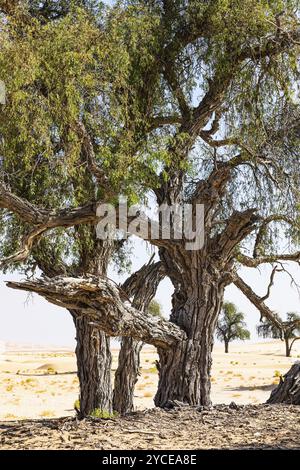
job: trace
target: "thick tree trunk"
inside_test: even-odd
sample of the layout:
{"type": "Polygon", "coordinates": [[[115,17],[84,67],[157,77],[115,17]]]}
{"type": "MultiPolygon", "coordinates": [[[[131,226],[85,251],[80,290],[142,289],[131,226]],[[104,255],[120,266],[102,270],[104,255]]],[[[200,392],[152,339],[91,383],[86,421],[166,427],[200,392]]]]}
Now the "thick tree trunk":
{"type": "MultiPolygon", "coordinates": [[[[118,361],[118,366],[115,375],[113,407],[119,414],[125,414],[133,411],[134,407],[134,393],[135,385],[138,380],[140,364],[140,353],[143,343],[132,338],[128,337],[123,337],[121,343],[118,361]]],[[[165,276],[165,271],[161,263],[152,263],[153,256],[149,263],[143,266],[142,268],[127,279],[122,288],[133,300],[133,306],[144,312],[147,316],[147,310],[151,301],[155,296],[159,283],[165,276]]]]}
{"type": "Polygon", "coordinates": [[[190,288],[186,293],[179,292],[173,296],[173,311],[170,319],[186,331],[188,339],[180,343],[170,351],[158,350],[160,358],[159,367],[159,383],[155,401],[156,406],[169,407],[175,402],[181,402],[193,405],[210,405],[210,375],[212,360],[212,352],[215,328],[223,297],[224,287],[219,285],[211,276],[202,275],[202,284],[190,283],[190,288]]]}
{"type": "Polygon", "coordinates": [[[134,407],[133,403],[134,389],[139,376],[140,360],[140,353],[143,343],[130,338],[122,337],[121,346],[118,362],[118,368],[115,375],[115,379],[113,399],[113,409],[123,415],[132,411],[134,407]]]}
{"type": "Polygon", "coordinates": [[[85,315],[81,316],[73,312],[71,312],[74,319],[77,343],[76,348],[76,354],[78,371],[78,375],[80,386],[80,417],[89,416],[96,408],[111,414],[112,410],[111,359],[110,344],[110,338],[98,329],[91,325],[91,320],[85,315]]]}
{"type": "Polygon", "coordinates": [[[267,402],[270,404],[283,403],[287,404],[300,405],[300,362],[294,364],[288,372],[284,376],[280,381],[279,385],[273,390],[270,397],[267,402]]]}

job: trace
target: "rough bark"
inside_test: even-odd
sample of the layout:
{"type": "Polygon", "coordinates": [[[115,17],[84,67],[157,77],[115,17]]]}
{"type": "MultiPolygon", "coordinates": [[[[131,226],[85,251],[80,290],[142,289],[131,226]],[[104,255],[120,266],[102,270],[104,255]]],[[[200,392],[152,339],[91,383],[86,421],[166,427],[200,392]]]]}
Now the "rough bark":
{"type": "Polygon", "coordinates": [[[128,337],[123,337],[121,341],[121,347],[118,360],[118,367],[116,371],[115,376],[113,399],[113,409],[122,415],[133,411],[134,407],[133,401],[134,395],[134,390],[138,379],[140,366],[140,354],[143,344],[143,343],[132,338],[128,337]]]}
{"type": "MultiPolygon", "coordinates": [[[[209,238],[213,217],[227,183],[230,179],[231,169],[228,164],[219,164],[212,172],[210,177],[205,181],[199,182],[190,201],[194,203],[202,203],[205,209],[204,222],[204,245],[202,249],[197,251],[186,251],[183,244],[178,243],[172,247],[163,247],[159,250],[161,259],[168,275],[174,286],[173,304],[171,316],[171,321],[185,331],[188,339],[170,350],[158,349],[160,359],[159,366],[159,382],[158,389],[155,399],[155,405],[162,407],[167,407],[179,402],[187,403],[191,405],[210,405],[210,375],[212,360],[211,356],[216,325],[223,299],[225,287],[231,280],[229,275],[233,267],[233,258],[237,245],[250,233],[254,230],[258,219],[255,208],[241,212],[235,210],[227,220],[224,230],[209,238]]],[[[172,204],[180,202],[180,195],[176,190],[178,183],[176,179],[167,181],[156,193],[159,203],[165,202],[172,204]]]]}
{"type": "Polygon", "coordinates": [[[179,342],[186,340],[186,334],[181,328],[169,321],[147,315],[132,307],[126,294],[111,281],[106,278],[91,276],[87,278],[73,278],[57,277],[50,279],[46,278],[21,282],[8,282],[7,286],[11,288],[34,292],[42,296],[52,303],[70,310],[77,310],[90,317],[90,321],[93,325],[107,334],[114,337],[128,336],[163,349],[173,347],[179,342]]]}
{"type": "Polygon", "coordinates": [[[261,317],[265,317],[267,319],[280,329],[284,329],[282,324],[274,312],[266,305],[264,301],[266,296],[262,297],[258,296],[252,289],[242,278],[235,273],[231,275],[232,280],[235,285],[240,289],[249,300],[258,310],[261,314],[261,317]]]}
{"type": "Polygon", "coordinates": [[[167,273],[173,282],[175,287],[171,320],[186,332],[188,340],[177,344],[175,348],[168,350],[158,349],[159,355],[159,382],[158,389],[155,399],[155,405],[162,407],[169,407],[175,402],[181,402],[193,405],[210,405],[210,374],[212,359],[211,355],[213,346],[214,333],[223,298],[225,284],[224,280],[214,268],[213,264],[209,264],[201,252],[185,252],[185,265],[183,271],[182,260],[180,265],[175,253],[171,256],[165,252],[161,254],[165,264],[170,269],[167,273]]]}
{"type": "MultiPolygon", "coordinates": [[[[207,249],[211,257],[204,255],[192,257],[177,249],[174,243],[151,240],[158,246],[172,245],[166,264],[175,288],[175,293],[171,320],[175,324],[155,323],[147,319],[136,310],[124,304],[124,299],[109,286],[100,283],[100,291],[96,281],[79,282],[58,280],[56,285],[45,280],[43,285],[34,283],[20,284],[11,282],[10,286],[39,292],[52,302],[91,316],[91,322],[114,336],[131,336],[138,340],[142,339],[158,346],[161,353],[159,402],[163,403],[174,395],[189,403],[208,402],[209,377],[213,331],[223,293],[225,282],[221,275],[227,270],[226,263],[220,263],[216,273],[210,272],[217,259],[225,259],[234,251],[238,243],[253,230],[253,208],[243,213],[235,212],[226,222],[226,230],[208,243],[207,249]],[[163,386],[169,376],[168,391],[164,392],[163,386]]],[[[300,37],[299,25],[281,28],[279,22],[274,32],[233,51],[229,42],[224,49],[228,67],[217,67],[197,105],[193,107],[183,86],[175,63],[182,52],[198,39],[209,39],[211,34],[208,19],[205,14],[200,22],[193,18],[192,23],[183,15],[180,28],[174,26],[172,36],[166,45],[163,40],[157,56],[158,69],[168,84],[172,97],[178,104],[180,126],[178,130],[179,139],[173,139],[175,143],[170,164],[162,173],[162,202],[178,203],[183,195],[183,183],[185,179],[185,164],[199,136],[204,136],[209,145],[221,145],[211,138],[217,133],[222,114],[221,110],[227,99],[227,91],[246,60],[257,62],[286,51],[297,43],[300,37]],[[212,123],[211,130],[207,130],[207,125],[213,118],[216,124],[212,123]]],[[[8,258],[5,262],[25,261],[34,244],[46,231],[59,227],[68,227],[85,223],[96,224],[96,204],[92,201],[84,207],[53,211],[39,208],[11,193],[0,182],[0,207],[13,212],[32,226],[18,253],[8,258]]],[[[194,198],[210,202],[206,207],[206,229],[209,234],[216,206],[222,204],[221,196],[231,168],[243,160],[239,155],[221,166],[216,160],[211,177],[199,185],[194,198]]],[[[103,181],[103,174],[98,166],[84,128],[80,128],[87,164],[98,181],[103,181]]],[[[299,260],[299,253],[265,258],[256,262],[282,260],[299,260]]],[[[18,1],[9,2],[4,0],[1,6],[3,11],[9,13],[18,1]]],[[[251,163],[256,160],[251,153],[245,158],[251,163]]],[[[261,299],[253,297],[254,302],[262,308],[261,299]]],[[[152,88],[146,85],[144,89],[150,95],[152,88]]],[[[168,28],[168,14],[163,18],[168,28]]],[[[169,2],[164,2],[167,11],[169,2]]]]}
{"type": "MultiPolygon", "coordinates": [[[[118,365],[115,376],[113,408],[121,414],[125,414],[133,411],[134,406],[133,402],[135,385],[138,379],[140,364],[140,354],[143,343],[132,338],[128,337],[123,337],[121,341],[121,346],[119,354],[118,365]]],[[[128,278],[122,287],[126,294],[133,299],[132,305],[145,314],[151,301],[155,296],[159,283],[165,277],[165,272],[161,263],[152,263],[152,257],[150,262],[142,267],[141,269],[128,278]]]]}
{"type": "Polygon", "coordinates": [[[267,402],[271,404],[281,403],[297,405],[300,405],[300,362],[296,362],[291,368],[284,376],[280,381],[279,385],[273,390],[267,402]]]}
{"type": "Polygon", "coordinates": [[[79,397],[80,403],[80,410],[79,414],[81,418],[89,415],[93,410],[98,409],[112,414],[112,398],[111,375],[111,364],[112,360],[110,348],[110,338],[98,329],[94,327],[86,316],[78,316],[78,312],[70,311],[73,317],[76,330],[76,352],[78,375],[80,387],[80,393],[79,397]]]}
{"type": "MultiPolygon", "coordinates": [[[[80,417],[88,416],[93,410],[98,409],[111,413],[112,409],[111,359],[110,344],[110,338],[93,326],[88,317],[82,314],[80,310],[70,309],[69,310],[74,322],[76,333],[76,347],[77,371],[80,386],[79,401],[80,405],[78,411],[80,417]]],[[[113,247],[112,242],[98,240],[94,240],[92,245],[86,245],[84,239],[80,245],[79,257],[77,265],[75,263],[71,268],[62,261],[58,262],[54,254],[46,248],[46,255],[43,250],[43,240],[40,244],[40,251],[35,254],[35,258],[39,268],[42,272],[50,278],[61,275],[64,275],[71,270],[78,276],[86,272],[95,273],[95,276],[106,273],[108,264],[113,247]]]]}

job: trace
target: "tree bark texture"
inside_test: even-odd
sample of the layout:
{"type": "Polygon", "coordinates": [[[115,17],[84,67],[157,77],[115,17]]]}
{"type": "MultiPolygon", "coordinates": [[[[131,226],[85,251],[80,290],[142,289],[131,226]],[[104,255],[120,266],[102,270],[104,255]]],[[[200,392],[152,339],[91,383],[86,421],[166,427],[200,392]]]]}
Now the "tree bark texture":
{"type": "MultiPolygon", "coordinates": [[[[81,418],[90,414],[96,409],[104,410],[111,414],[112,410],[111,358],[110,345],[110,338],[93,325],[90,319],[78,309],[68,309],[74,321],[76,333],[76,346],[77,372],[80,386],[79,395],[79,399],[80,405],[79,414],[81,418]]],[[[87,245],[84,238],[80,248],[80,252],[77,266],[73,264],[72,269],[77,277],[89,272],[95,274],[95,276],[105,275],[113,246],[111,242],[97,240],[93,240],[93,245],[87,245]]],[[[47,252],[47,256],[37,258],[38,265],[44,274],[52,278],[58,275],[61,275],[71,269],[66,265],[61,265],[55,261],[55,256],[51,257],[51,253],[47,252]]],[[[91,236],[95,230],[91,226],[91,236]]]]}
{"type": "Polygon", "coordinates": [[[113,399],[113,409],[122,415],[132,412],[134,408],[134,402],[133,404],[135,386],[138,380],[140,365],[140,353],[143,345],[144,344],[129,337],[123,337],[121,341],[121,347],[118,360],[118,367],[115,376],[113,399]]]}
{"type": "Polygon", "coordinates": [[[210,373],[212,361],[212,353],[214,333],[223,298],[225,283],[218,271],[214,271],[212,263],[210,266],[200,259],[200,254],[195,252],[185,253],[185,267],[183,271],[182,258],[177,260],[175,255],[171,256],[167,253],[161,254],[165,264],[168,268],[167,272],[175,287],[171,320],[173,322],[186,332],[188,340],[178,344],[173,348],[166,350],[158,349],[159,355],[159,383],[155,401],[156,406],[169,407],[175,402],[181,402],[193,405],[210,405],[210,373]]]}
{"type": "Polygon", "coordinates": [[[110,348],[110,338],[101,331],[93,326],[88,317],[79,315],[75,312],[71,312],[73,317],[76,329],[76,353],[79,383],[80,385],[80,417],[88,416],[93,410],[98,409],[111,413],[112,409],[111,364],[112,360],[110,348]]]}
{"type": "Polygon", "coordinates": [[[300,363],[298,360],[291,368],[280,380],[279,384],[272,392],[269,399],[266,402],[270,404],[283,403],[287,404],[300,405],[300,363]]]}
{"type": "MultiPolygon", "coordinates": [[[[121,346],[118,361],[118,367],[115,374],[113,408],[121,414],[125,414],[134,410],[134,392],[135,386],[138,380],[140,365],[140,354],[143,343],[132,338],[128,337],[123,337],[121,341],[121,346]]],[[[158,285],[165,276],[165,272],[161,262],[154,263],[151,262],[146,264],[138,271],[128,278],[122,287],[126,294],[133,299],[132,305],[146,314],[147,310],[151,301],[154,297],[156,293],[158,285]]]]}
{"type": "Polygon", "coordinates": [[[45,278],[20,282],[8,282],[7,286],[11,288],[34,292],[42,296],[52,303],[70,310],[78,310],[83,315],[87,315],[95,328],[102,330],[110,336],[117,337],[127,336],[161,348],[169,348],[186,339],[186,334],[182,329],[173,323],[164,319],[146,315],[133,307],[124,292],[108,279],[92,276],[85,278],[69,278],[59,276],[51,279],[45,278]]]}

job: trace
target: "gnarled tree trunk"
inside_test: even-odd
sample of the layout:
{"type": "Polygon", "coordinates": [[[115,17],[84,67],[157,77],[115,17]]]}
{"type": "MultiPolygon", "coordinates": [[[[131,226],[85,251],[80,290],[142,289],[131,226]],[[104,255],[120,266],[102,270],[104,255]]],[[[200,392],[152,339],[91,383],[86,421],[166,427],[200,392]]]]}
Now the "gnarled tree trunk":
{"type": "Polygon", "coordinates": [[[79,397],[80,403],[80,417],[88,416],[93,410],[98,409],[112,413],[112,407],[111,364],[112,360],[110,348],[110,338],[101,331],[93,326],[88,316],[81,316],[76,312],[70,311],[73,317],[76,330],[76,354],[78,375],[80,387],[80,393],[79,397]]]}
{"type": "Polygon", "coordinates": [[[159,382],[158,389],[155,399],[155,405],[162,407],[170,407],[174,401],[186,403],[193,405],[207,405],[211,404],[210,395],[210,375],[212,360],[212,351],[216,324],[223,298],[225,283],[212,266],[207,266],[204,259],[201,263],[199,254],[186,252],[186,258],[185,271],[181,263],[180,272],[176,271],[179,264],[173,264],[172,258],[165,252],[162,257],[167,265],[172,268],[168,273],[175,286],[175,291],[173,297],[173,307],[171,317],[171,321],[182,328],[187,333],[187,340],[180,343],[173,350],[158,350],[160,359],[159,366],[159,382]]]}
{"type": "MultiPolygon", "coordinates": [[[[80,387],[80,407],[79,414],[81,418],[89,415],[96,409],[108,413],[112,413],[112,395],[111,368],[112,358],[110,348],[110,337],[96,327],[89,316],[84,314],[79,310],[69,310],[73,318],[76,331],[76,348],[77,368],[80,387]]],[[[106,275],[108,263],[110,258],[113,247],[112,243],[106,241],[96,240],[93,238],[93,249],[91,252],[84,243],[81,247],[81,257],[77,272],[78,276],[83,275],[87,272],[94,273],[95,276],[101,276],[106,275]]],[[[94,232],[92,228],[92,235],[94,236],[94,232]]]]}
{"type": "Polygon", "coordinates": [[[118,362],[118,366],[115,377],[113,400],[113,409],[123,415],[132,411],[133,411],[133,399],[135,386],[138,380],[140,364],[140,353],[143,345],[144,344],[129,337],[122,337],[121,346],[118,362]]]}
{"type": "Polygon", "coordinates": [[[282,380],[282,377],[279,384],[272,392],[269,399],[266,402],[270,404],[283,403],[287,404],[300,405],[300,362],[296,362],[291,368],[284,376],[282,380]]]}
{"type": "MultiPolygon", "coordinates": [[[[140,354],[143,343],[132,338],[128,337],[123,337],[121,343],[118,361],[118,367],[115,374],[115,378],[113,398],[113,408],[121,414],[125,414],[133,411],[134,407],[133,399],[135,386],[138,380],[140,365],[140,354]]],[[[161,263],[152,263],[153,256],[149,263],[145,265],[138,271],[128,278],[122,287],[128,296],[133,297],[133,305],[145,314],[151,301],[154,297],[156,293],[158,285],[165,276],[165,271],[161,263]]]]}

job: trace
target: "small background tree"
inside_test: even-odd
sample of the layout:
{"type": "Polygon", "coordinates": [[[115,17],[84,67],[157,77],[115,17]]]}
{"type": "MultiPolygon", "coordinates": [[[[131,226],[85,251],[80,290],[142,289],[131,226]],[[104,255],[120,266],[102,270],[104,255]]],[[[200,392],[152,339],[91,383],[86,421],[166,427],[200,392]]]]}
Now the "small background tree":
{"type": "Polygon", "coordinates": [[[246,324],[244,321],[244,314],[238,311],[236,305],[230,302],[224,302],[219,320],[218,320],[216,332],[218,339],[224,342],[225,346],[225,353],[228,353],[229,343],[234,340],[237,339],[243,340],[250,339],[250,332],[245,328],[246,324]]]}
{"type": "Polygon", "coordinates": [[[285,342],[286,356],[290,358],[291,354],[292,348],[296,340],[300,340],[300,330],[299,323],[300,317],[297,313],[293,312],[287,312],[287,321],[283,321],[277,313],[276,316],[278,322],[277,324],[265,319],[257,327],[257,331],[258,335],[264,338],[269,338],[280,339],[285,342]]]}
{"type": "Polygon", "coordinates": [[[159,317],[163,318],[163,314],[162,307],[160,303],[160,302],[155,299],[154,299],[150,302],[149,306],[148,311],[152,316],[159,317]]]}

